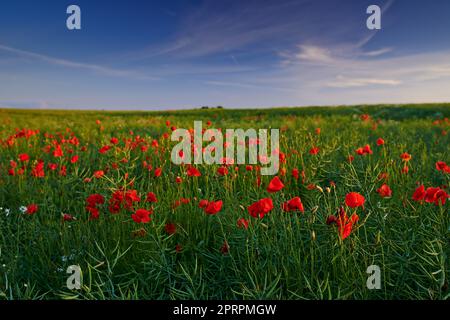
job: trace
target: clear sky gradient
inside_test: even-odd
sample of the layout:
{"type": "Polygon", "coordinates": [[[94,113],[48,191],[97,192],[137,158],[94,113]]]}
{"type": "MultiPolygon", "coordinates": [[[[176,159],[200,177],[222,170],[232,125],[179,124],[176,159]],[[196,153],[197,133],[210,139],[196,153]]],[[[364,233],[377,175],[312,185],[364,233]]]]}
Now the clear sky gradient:
{"type": "Polygon", "coordinates": [[[428,102],[450,101],[450,1],[446,0],[273,0],[217,0],[203,1],[172,0],[160,1],[116,0],[112,1],[96,0],[16,0],[0,2],[0,107],[31,108],[153,110],[190,108],[222,105],[229,108],[376,103],[428,102]],[[66,28],[66,8],[71,4],[80,5],[82,15],[82,30],[71,31],[66,28]],[[368,30],[366,26],[366,7],[375,3],[383,9],[381,30],[368,30]]]}

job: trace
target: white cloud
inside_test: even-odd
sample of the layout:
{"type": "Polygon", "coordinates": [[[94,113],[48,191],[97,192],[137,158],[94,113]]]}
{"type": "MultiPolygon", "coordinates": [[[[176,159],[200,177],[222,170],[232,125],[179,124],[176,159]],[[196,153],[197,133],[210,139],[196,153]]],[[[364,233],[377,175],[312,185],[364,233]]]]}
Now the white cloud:
{"type": "Polygon", "coordinates": [[[328,87],[341,88],[360,87],[374,85],[384,85],[393,86],[400,85],[402,82],[398,80],[388,79],[366,78],[347,78],[342,76],[338,76],[336,80],[327,84],[328,87]]]}
{"type": "Polygon", "coordinates": [[[318,47],[318,46],[301,45],[299,46],[300,52],[295,55],[295,58],[304,61],[322,63],[329,63],[334,61],[333,57],[331,55],[330,51],[325,48],[318,47]]]}

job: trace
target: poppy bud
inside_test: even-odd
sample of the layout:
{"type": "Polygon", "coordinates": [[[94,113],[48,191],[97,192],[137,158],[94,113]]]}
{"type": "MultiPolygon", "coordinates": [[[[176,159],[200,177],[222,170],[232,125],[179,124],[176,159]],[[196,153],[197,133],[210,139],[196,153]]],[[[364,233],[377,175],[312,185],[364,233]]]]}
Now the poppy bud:
{"type": "Polygon", "coordinates": [[[326,221],[327,226],[328,225],[330,225],[337,222],[337,219],[335,215],[329,215],[326,221]]]}

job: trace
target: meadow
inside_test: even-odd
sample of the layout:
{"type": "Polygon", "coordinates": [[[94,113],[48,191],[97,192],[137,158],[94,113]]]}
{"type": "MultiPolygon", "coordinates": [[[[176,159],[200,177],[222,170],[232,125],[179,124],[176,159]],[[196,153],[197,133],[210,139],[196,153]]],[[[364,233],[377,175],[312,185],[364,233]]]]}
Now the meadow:
{"type": "Polygon", "coordinates": [[[449,206],[450,154],[450,104],[386,105],[233,110],[223,109],[147,112],[27,110],[0,109],[0,299],[448,299],[450,224],[449,206]],[[280,128],[280,170],[276,177],[260,175],[256,165],[175,165],[170,160],[172,129],[192,127],[195,120],[201,120],[211,128],[280,128]],[[82,271],[82,287],[76,291],[67,287],[67,267],[78,264],[82,271]],[[367,267],[378,265],[381,272],[381,288],[369,290],[367,267]]]}

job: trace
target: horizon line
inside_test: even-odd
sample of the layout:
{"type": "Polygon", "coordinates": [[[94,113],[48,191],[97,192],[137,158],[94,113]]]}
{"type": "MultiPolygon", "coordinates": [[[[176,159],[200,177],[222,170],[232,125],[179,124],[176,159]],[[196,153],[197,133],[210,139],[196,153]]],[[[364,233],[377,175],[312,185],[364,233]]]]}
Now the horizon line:
{"type": "Polygon", "coordinates": [[[399,107],[404,106],[426,106],[441,105],[450,107],[450,101],[444,101],[442,102],[413,102],[391,103],[371,103],[349,104],[335,104],[313,105],[282,106],[242,107],[244,108],[219,106],[202,106],[194,108],[160,109],[145,109],[141,108],[131,109],[117,109],[95,108],[50,108],[17,107],[0,105],[0,110],[29,111],[69,111],[92,112],[169,112],[192,111],[223,110],[231,110],[236,111],[243,110],[259,110],[282,109],[316,108],[326,108],[349,107],[385,106],[395,106],[399,107]]]}

